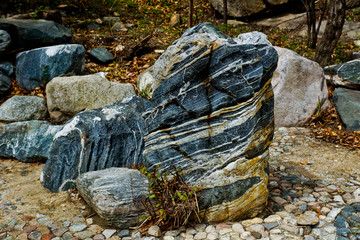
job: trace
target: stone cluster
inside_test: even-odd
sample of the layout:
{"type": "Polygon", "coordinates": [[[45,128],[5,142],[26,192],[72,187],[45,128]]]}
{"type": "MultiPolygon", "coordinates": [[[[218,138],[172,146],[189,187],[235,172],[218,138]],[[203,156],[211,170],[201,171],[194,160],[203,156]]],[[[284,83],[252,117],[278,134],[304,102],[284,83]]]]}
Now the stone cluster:
{"type": "MultiPolygon", "coordinates": [[[[143,164],[150,170],[160,168],[162,172],[181,168],[183,178],[189,186],[197,188],[202,193],[199,200],[200,216],[208,222],[216,222],[256,216],[263,209],[268,193],[266,185],[268,180],[267,163],[269,158],[268,147],[273,137],[273,92],[271,86],[271,77],[276,67],[278,54],[270,43],[252,45],[239,39],[233,39],[226,36],[209,23],[204,23],[187,30],[180,39],[176,40],[156,62],[152,71],[158,82],[153,92],[151,102],[135,97],[106,107],[79,113],[67,122],[55,136],[43,174],[44,186],[54,192],[70,189],[79,175],[91,171],[97,171],[112,167],[130,167],[143,164]]],[[[80,190],[80,193],[93,204],[96,200],[91,192],[80,190]]],[[[100,216],[110,216],[99,211],[100,216]]],[[[100,211],[101,207],[94,207],[100,211]]]]}
{"type": "MultiPolygon", "coordinates": [[[[230,222],[225,222],[217,224],[199,224],[168,231],[162,231],[155,225],[142,234],[137,230],[125,228],[111,228],[101,227],[94,217],[83,218],[80,214],[61,221],[55,221],[51,216],[42,214],[41,210],[32,216],[15,217],[10,221],[0,224],[0,239],[5,240],[25,239],[38,240],[42,239],[71,240],[103,240],[107,239],[116,240],[154,240],[158,239],[171,240],[183,240],[188,239],[203,240],[253,240],[257,239],[268,240],[286,239],[325,240],[333,240],[337,239],[344,240],[358,239],[360,235],[359,227],[360,221],[360,184],[357,179],[334,179],[330,178],[323,180],[308,178],[301,175],[293,168],[283,165],[295,146],[300,145],[304,146],[318,144],[311,136],[308,129],[300,128],[279,128],[275,133],[274,141],[270,148],[271,155],[269,188],[270,192],[268,208],[258,217],[242,221],[230,222]]],[[[27,201],[21,198],[16,200],[5,200],[0,202],[0,215],[16,213],[17,206],[27,201]]],[[[0,200],[7,199],[7,193],[0,193],[0,200]]],[[[4,185],[12,183],[2,182],[0,178],[0,184],[4,185]]],[[[0,168],[6,169],[8,167],[0,165],[0,168]]]]}

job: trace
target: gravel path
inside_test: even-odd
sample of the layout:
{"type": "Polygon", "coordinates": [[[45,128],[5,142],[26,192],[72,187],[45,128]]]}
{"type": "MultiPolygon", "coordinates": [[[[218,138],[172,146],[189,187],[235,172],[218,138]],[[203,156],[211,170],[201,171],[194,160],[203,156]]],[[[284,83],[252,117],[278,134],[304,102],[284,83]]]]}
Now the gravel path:
{"type": "Polygon", "coordinates": [[[54,194],[42,188],[39,181],[40,173],[44,164],[26,164],[11,160],[0,160],[0,240],[10,240],[17,239],[26,240],[97,239],[127,240],[138,239],[149,240],[156,239],[173,240],[194,239],[223,240],[252,239],[311,239],[360,239],[360,151],[350,151],[340,146],[318,141],[313,139],[308,129],[300,128],[279,128],[275,133],[275,137],[270,149],[271,153],[269,187],[270,192],[268,205],[261,216],[251,219],[238,222],[229,222],[218,224],[198,224],[194,226],[166,232],[161,232],[155,225],[143,236],[137,230],[123,229],[113,229],[104,225],[101,221],[83,201],[73,192],[65,192],[54,194]]]}

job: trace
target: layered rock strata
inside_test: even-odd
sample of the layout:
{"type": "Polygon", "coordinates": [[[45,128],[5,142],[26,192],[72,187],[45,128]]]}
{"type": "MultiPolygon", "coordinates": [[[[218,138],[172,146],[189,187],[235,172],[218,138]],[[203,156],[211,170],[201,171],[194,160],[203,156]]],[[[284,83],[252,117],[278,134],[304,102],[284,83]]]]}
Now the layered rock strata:
{"type": "Polygon", "coordinates": [[[223,221],[254,216],[262,209],[267,198],[267,172],[268,148],[273,136],[273,93],[270,82],[271,77],[276,67],[277,54],[273,46],[263,45],[237,44],[241,40],[228,38],[209,24],[201,24],[189,30],[169,48],[159,59],[152,69],[154,76],[164,76],[152,95],[153,109],[144,115],[150,132],[145,138],[144,162],[150,169],[158,167],[163,170],[181,169],[186,182],[202,191],[199,204],[206,221],[223,221]]]}
{"type": "Polygon", "coordinates": [[[61,126],[52,125],[48,122],[44,121],[33,120],[31,121],[17,122],[15,123],[0,125],[0,156],[5,157],[13,157],[17,159],[22,162],[35,162],[44,161],[48,160],[50,147],[52,143],[54,135],[61,129],[61,126]]]}
{"type": "Polygon", "coordinates": [[[158,168],[162,171],[180,169],[186,182],[200,192],[199,205],[203,219],[210,222],[228,221],[255,216],[263,209],[267,200],[268,165],[269,153],[268,148],[273,136],[274,120],[274,97],[271,85],[271,78],[277,64],[278,56],[276,50],[269,44],[243,44],[241,40],[227,37],[210,24],[201,24],[186,31],[182,37],[173,43],[154,65],[151,73],[155,80],[151,103],[134,97],[129,103],[121,103],[100,109],[80,113],[70,120],[56,135],[51,150],[51,156],[44,169],[44,186],[53,191],[65,190],[70,188],[76,177],[83,173],[113,167],[129,167],[143,163],[149,170],[158,168]]]}
{"type": "MultiPolygon", "coordinates": [[[[73,187],[76,178],[82,173],[100,170],[113,167],[131,167],[140,162],[141,162],[143,149],[143,138],[146,134],[145,122],[141,117],[141,113],[146,109],[150,103],[146,100],[138,97],[133,97],[129,102],[125,103],[119,102],[103,108],[81,112],[67,122],[62,128],[54,137],[54,141],[50,150],[50,157],[45,166],[43,172],[43,185],[47,188],[54,192],[66,190],[73,187]]],[[[124,99],[125,102],[130,99],[124,99]]]]}
{"type": "Polygon", "coordinates": [[[136,170],[125,168],[110,168],[95,172],[89,172],[82,174],[77,178],[76,183],[77,188],[82,194],[82,195],[89,204],[107,224],[121,228],[132,226],[136,226],[141,224],[141,217],[144,216],[145,209],[141,203],[149,194],[148,187],[149,183],[147,177],[136,170]]]}

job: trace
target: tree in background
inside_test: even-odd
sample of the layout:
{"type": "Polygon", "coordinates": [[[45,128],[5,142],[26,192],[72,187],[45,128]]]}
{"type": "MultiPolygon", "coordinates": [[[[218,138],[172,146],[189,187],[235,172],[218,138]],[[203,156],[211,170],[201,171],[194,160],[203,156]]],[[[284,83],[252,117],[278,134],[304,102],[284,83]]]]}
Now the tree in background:
{"type": "Polygon", "coordinates": [[[192,27],[193,26],[193,22],[194,8],[194,4],[193,0],[189,0],[189,23],[188,22],[189,27],[192,27]]]}
{"type": "Polygon", "coordinates": [[[223,16],[224,24],[227,24],[228,10],[227,9],[228,3],[227,5],[227,0],[223,0],[224,14],[223,16]]]}
{"type": "Polygon", "coordinates": [[[360,0],[332,0],[330,1],[324,0],[320,2],[313,0],[305,0],[305,2],[303,1],[307,14],[308,36],[308,45],[312,48],[316,48],[317,45],[315,60],[317,62],[322,66],[326,65],[330,59],[333,52],[340,38],[345,21],[346,14],[346,10],[354,8],[360,6],[360,0]],[[324,17],[328,11],[328,18],[324,33],[318,45],[317,44],[318,35],[321,23],[324,17]],[[318,7],[320,11],[320,15],[321,16],[317,17],[316,12],[316,3],[318,3],[318,7]],[[317,18],[319,18],[319,22],[317,26],[316,25],[317,18]]]}
{"type": "Polygon", "coordinates": [[[328,4],[328,0],[324,0],[321,4],[317,4],[318,1],[314,0],[304,0],[303,3],[305,7],[306,11],[307,19],[308,32],[307,37],[307,43],[310,48],[315,49],[317,44],[318,35],[322,21],[327,12],[328,4]],[[319,8],[320,16],[317,16],[317,8],[319,8]],[[318,22],[317,23],[317,18],[319,18],[318,22]]]}

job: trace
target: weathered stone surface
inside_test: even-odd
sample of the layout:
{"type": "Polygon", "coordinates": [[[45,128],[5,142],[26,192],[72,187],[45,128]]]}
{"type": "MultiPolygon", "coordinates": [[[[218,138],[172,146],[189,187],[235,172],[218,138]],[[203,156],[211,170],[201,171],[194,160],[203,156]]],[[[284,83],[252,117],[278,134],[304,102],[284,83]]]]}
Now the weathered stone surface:
{"type": "Polygon", "coordinates": [[[206,221],[224,221],[255,216],[262,209],[267,198],[267,182],[268,176],[265,171],[268,158],[268,147],[273,135],[273,95],[270,80],[277,63],[277,54],[274,48],[268,45],[259,45],[239,44],[240,40],[226,37],[210,24],[201,24],[188,30],[163,53],[152,69],[154,78],[159,81],[159,85],[152,94],[152,100],[155,107],[144,115],[150,133],[145,137],[144,164],[151,169],[156,166],[165,171],[175,168],[182,169],[183,177],[187,183],[201,190],[199,206],[206,221]]]}
{"type": "Polygon", "coordinates": [[[54,136],[54,142],[51,147],[49,160],[47,161],[43,171],[43,186],[54,192],[69,189],[75,181],[79,174],[91,171],[101,170],[112,167],[132,167],[134,164],[141,163],[143,148],[143,138],[146,134],[146,127],[141,115],[151,104],[146,100],[135,96],[130,99],[124,99],[123,102],[130,101],[126,103],[119,102],[101,109],[89,110],[78,114],[66,123],[60,131],[54,136]]]}
{"type": "Polygon", "coordinates": [[[306,23],[306,13],[296,13],[298,14],[290,13],[284,13],[286,14],[276,15],[273,17],[269,17],[262,19],[257,19],[251,23],[256,24],[260,26],[276,28],[284,29],[293,30],[297,29],[306,23]]]}
{"type": "Polygon", "coordinates": [[[241,44],[241,40],[228,38],[210,24],[201,24],[183,33],[182,37],[173,43],[152,67],[152,75],[156,81],[151,103],[143,99],[134,98],[128,103],[118,103],[103,108],[80,113],[70,120],[55,136],[50,155],[43,172],[44,186],[52,191],[67,190],[79,174],[114,167],[129,167],[143,163],[151,170],[158,166],[163,171],[182,168],[183,179],[191,186],[196,187],[202,192],[198,203],[205,221],[222,221],[253,217],[262,210],[268,198],[267,184],[268,180],[267,168],[269,155],[268,148],[273,136],[274,119],[273,110],[273,94],[270,80],[276,67],[278,55],[272,46],[265,44],[241,44]]]}
{"type": "Polygon", "coordinates": [[[7,75],[8,76],[9,76],[14,72],[14,68],[12,64],[9,62],[5,61],[1,61],[0,64],[0,71],[7,75]]]}
{"type": "Polygon", "coordinates": [[[324,68],[324,72],[326,75],[326,79],[334,85],[348,88],[353,89],[360,90],[360,59],[357,59],[350,61],[340,65],[336,65],[328,66],[324,68]]]}
{"type": "Polygon", "coordinates": [[[76,181],[76,185],[79,192],[87,202],[105,222],[109,225],[121,228],[127,228],[139,225],[141,222],[141,217],[145,215],[145,211],[139,199],[145,199],[148,195],[149,191],[148,189],[149,183],[146,177],[137,170],[122,168],[109,168],[104,170],[88,172],[80,175],[76,181]]]}
{"type": "MultiPolygon", "coordinates": [[[[229,0],[227,10],[228,8],[228,15],[234,17],[244,17],[252,15],[260,12],[266,9],[266,7],[265,3],[261,0],[246,1],[244,0],[229,0]]],[[[223,1],[221,0],[208,0],[215,9],[216,10],[222,14],[223,14],[223,1]]]]}
{"type": "Polygon", "coordinates": [[[1,96],[8,92],[10,89],[12,85],[12,83],[9,77],[5,74],[0,71],[0,96],[1,96]]]}
{"type": "Polygon", "coordinates": [[[296,219],[298,225],[311,226],[315,225],[319,223],[319,219],[316,213],[317,212],[311,211],[306,211],[306,212],[298,216],[296,219]]]}
{"type": "Polygon", "coordinates": [[[52,79],[63,74],[79,74],[83,71],[85,60],[85,50],[82,45],[74,44],[63,44],[65,45],[60,45],[35,49],[19,53],[16,58],[16,79],[20,86],[21,87],[27,90],[32,90],[39,86],[47,83],[52,79]]]}
{"type": "Polygon", "coordinates": [[[116,31],[120,31],[124,32],[128,31],[128,30],[125,25],[121,22],[115,22],[112,27],[112,30],[116,31]]]}
{"type": "Polygon", "coordinates": [[[334,104],[339,115],[342,121],[345,125],[347,130],[355,131],[359,131],[360,129],[360,91],[356,90],[349,89],[343,88],[338,88],[334,90],[333,100],[334,104]]]}
{"type": "Polygon", "coordinates": [[[113,103],[121,100],[126,97],[131,96],[136,94],[134,88],[131,84],[123,84],[109,81],[105,78],[95,75],[87,75],[83,76],[57,77],[50,81],[46,86],[47,104],[51,119],[56,122],[62,122],[68,120],[81,111],[104,107],[113,103]]]}
{"type": "Polygon", "coordinates": [[[257,31],[253,31],[253,32],[244,33],[239,35],[238,36],[237,38],[239,39],[238,43],[241,44],[245,44],[260,45],[262,44],[272,46],[272,44],[268,41],[267,36],[263,33],[257,31]]]}
{"type": "MultiPolygon", "coordinates": [[[[228,7],[227,6],[228,11],[228,15],[234,17],[245,17],[253,15],[262,12],[266,10],[271,10],[275,9],[278,5],[284,4],[290,2],[289,0],[254,0],[250,1],[244,0],[229,0],[227,1],[228,7]]],[[[210,0],[211,5],[219,12],[223,15],[223,1],[221,0],[210,0]]]]}
{"type": "Polygon", "coordinates": [[[59,24],[52,21],[42,20],[16,19],[2,18],[0,21],[0,28],[8,32],[11,36],[12,40],[9,50],[25,49],[29,49],[46,46],[68,43],[71,42],[72,34],[71,30],[59,24]]]}
{"type": "Polygon", "coordinates": [[[273,76],[272,83],[275,99],[275,106],[274,110],[275,114],[275,126],[301,126],[310,119],[312,115],[318,111],[326,109],[329,105],[328,92],[322,68],[317,63],[300,56],[291,50],[275,47],[279,55],[279,59],[278,66],[273,76]]]}
{"type": "Polygon", "coordinates": [[[32,120],[39,120],[45,118],[47,114],[47,109],[45,99],[40,97],[34,96],[14,96],[4,102],[0,107],[0,121],[9,122],[25,121],[32,120]]]}
{"type": "Polygon", "coordinates": [[[34,121],[29,121],[6,124],[4,125],[0,125],[0,156],[7,157],[13,157],[17,159],[22,162],[32,162],[45,161],[48,159],[50,147],[53,141],[53,138],[57,131],[61,129],[61,126],[52,125],[48,122],[44,121],[32,120],[34,121]]]}
{"type": "Polygon", "coordinates": [[[154,90],[154,86],[153,85],[156,81],[153,76],[152,73],[152,67],[151,67],[147,69],[138,76],[136,80],[137,86],[141,95],[148,95],[150,98],[154,90]]]}
{"type": "Polygon", "coordinates": [[[114,56],[104,47],[99,47],[97,48],[91,49],[88,53],[96,60],[102,63],[107,63],[114,60],[114,56]]]}
{"type": "Polygon", "coordinates": [[[9,34],[9,33],[4,30],[1,30],[0,28],[0,53],[5,52],[6,50],[9,46],[11,42],[11,38],[9,34]]]}

